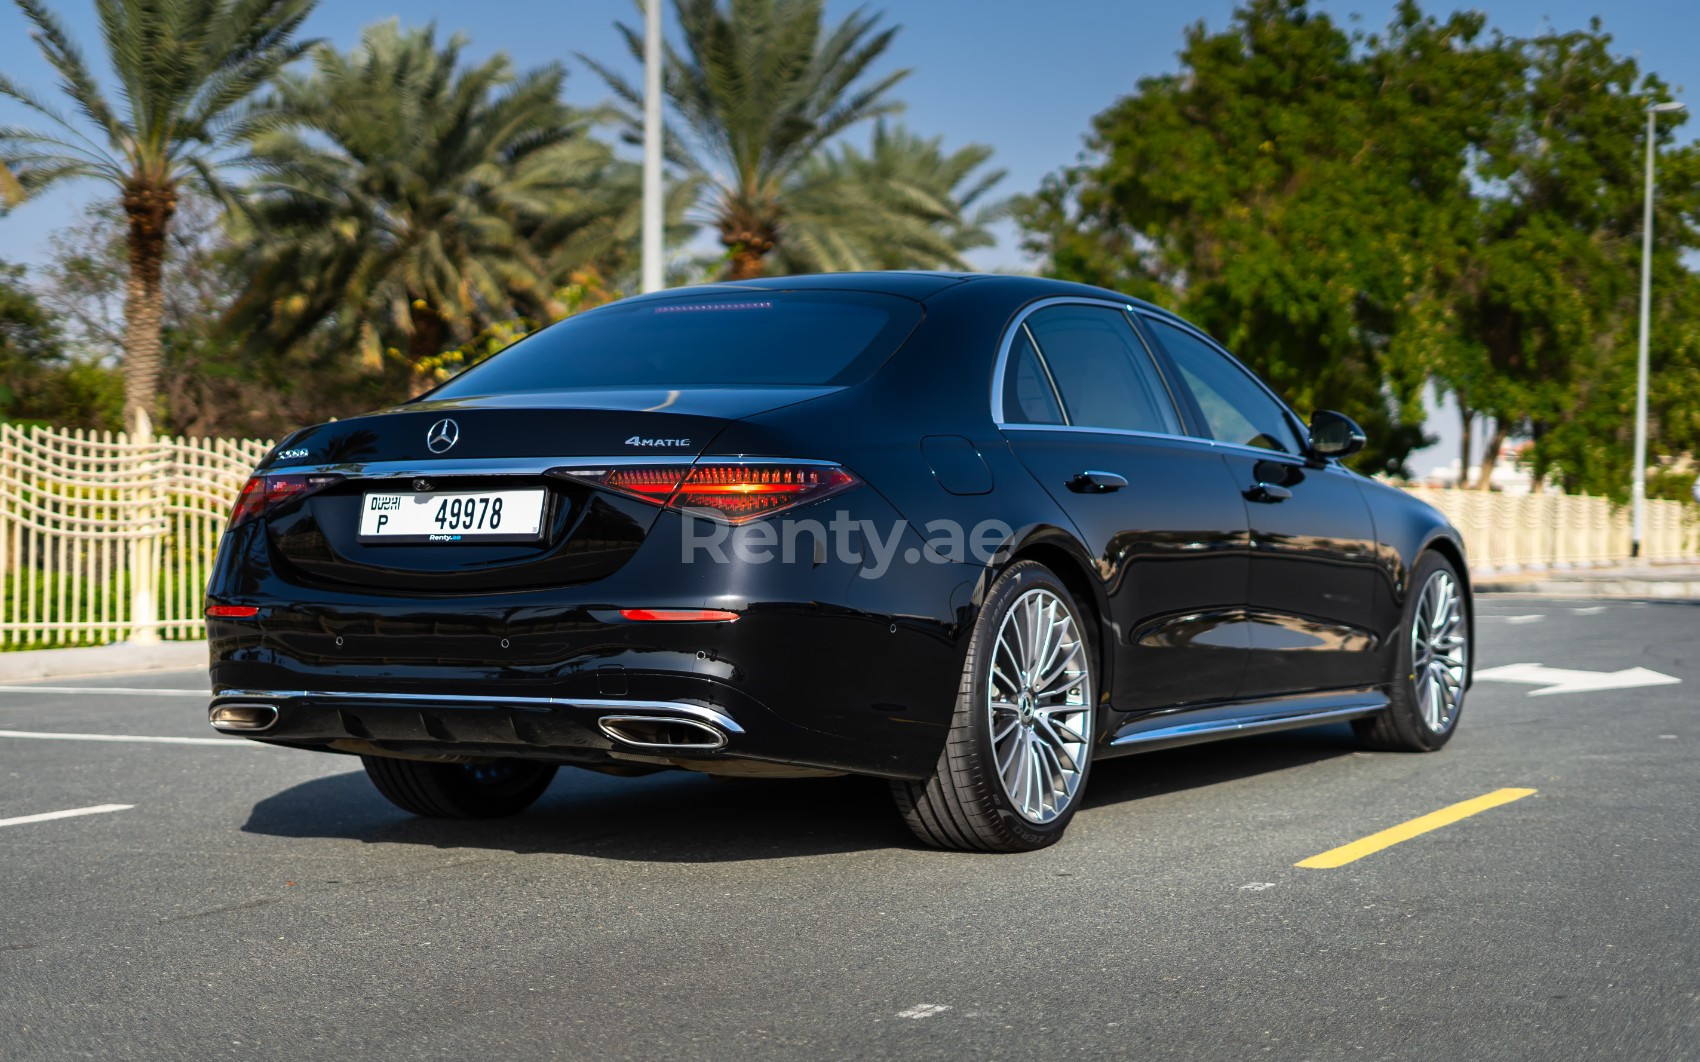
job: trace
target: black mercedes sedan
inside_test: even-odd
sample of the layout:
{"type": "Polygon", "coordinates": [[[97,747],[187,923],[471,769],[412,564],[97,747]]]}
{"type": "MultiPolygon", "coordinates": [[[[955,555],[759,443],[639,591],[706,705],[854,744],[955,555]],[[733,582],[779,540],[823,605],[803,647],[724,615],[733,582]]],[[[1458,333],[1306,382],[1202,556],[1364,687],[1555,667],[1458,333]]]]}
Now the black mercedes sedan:
{"type": "Polygon", "coordinates": [[[772,779],[844,772],[885,778],[908,826],[928,844],[968,850],[1031,850],[1056,841],[1078,808],[1095,760],[1197,742],[1346,720],[1373,749],[1436,751],[1455,731],[1471,676],[1472,610],[1462,539],[1435,509],[1341,465],[1365,440],[1351,418],[1323,410],[1304,422],[1216,342],[1171,313],[1106,290],[1029,277],[896,273],[799,277],[694,287],[622,300],[544,329],[415,400],[373,414],[297,430],[265,458],[236,503],[207,594],[214,728],[278,745],[359,756],[379,792],[405,810],[427,816],[488,817],[517,813],[538,798],[561,765],[622,775],[669,769],[772,779]]]}

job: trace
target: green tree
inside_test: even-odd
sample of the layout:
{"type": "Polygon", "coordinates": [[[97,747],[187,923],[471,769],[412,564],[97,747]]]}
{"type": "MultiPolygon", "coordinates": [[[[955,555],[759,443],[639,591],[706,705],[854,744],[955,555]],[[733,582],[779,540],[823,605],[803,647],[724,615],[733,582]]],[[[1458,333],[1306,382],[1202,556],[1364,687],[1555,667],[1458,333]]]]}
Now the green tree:
{"type": "Polygon", "coordinates": [[[988,227],[1008,214],[1008,201],[988,201],[991,190],[1006,175],[1002,169],[985,170],[993,149],[975,143],[947,153],[940,137],[928,138],[882,121],[876,125],[868,152],[848,143],[819,152],[805,163],[788,189],[787,237],[770,258],[770,268],[778,273],[879,269],[963,268],[962,253],[996,243],[988,227]],[[846,216],[857,218],[857,224],[846,224],[846,216]]]}
{"type": "Polygon", "coordinates": [[[40,423],[63,427],[110,429],[118,425],[122,399],[121,382],[115,374],[91,359],[67,355],[53,312],[28,289],[23,268],[0,262],[0,422],[40,423]]]}
{"type": "MultiPolygon", "coordinates": [[[[1629,488],[1641,249],[1646,107],[1669,93],[1658,77],[1642,74],[1633,58],[1615,54],[1597,19],[1586,30],[1548,34],[1515,44],[1519,78],[1500,103],[1475,162],[1478,211],[1457,301],[1460,328],[1475,341],[1462,366],[1443,365],[1438,375],[1494,422],[1477,482],[1487,483],[1501,441],[1513,433],[1533,439],[1527,458],[1536,480],[1551,475],[1567,488],[1624,497],[1629,488]]],[[[1693,278],[1681,265],[1682,253],[1700,245],[1693,218],[1700,209],[1700,151],[1671,148],[1669,117],[1656,134],[1664,148],[1654,264],[1660,283],[1659,383],[1678,381],[1698,345],[1692,318],[1673,311],[1694,305],[1693,278]]],[[[1681,431],[1654,436],[1653,448],[1692,447],[1698,439],[1681,431]]]]}
{"type": "MultiPolygon", "coordinates": [[[[974,169],[985,161],[986,150],[974,146],[947,158],[937,144],[890,131],[869,157],[832,147],[849,128],[899,112],[901,105],[890,92],[910,71],[871,72],[898,30],[880,25],[880,15],[858,9],[830,28],[824,23],[824,0],[674,0],[675,19],[684,48],[666,47],[664,92],[678,126],[669,130],[670,156],[690,182],[701,182],[711,223],[728,255],[727,275],[734,280],[760,276],[772,270],[866,268],[888,259],[928,268],[963,266],[958,241],[976,242],[975,222],[962,216],[968,204],[951,193],[968,175],[950,172],[952,165],[974,169]],[[938,171],[914,180],[917,161],[937,163],[938,171]]],[[[633,85],[595,60],[581,56],[631,109],[641,109],[641,94],[633,85]]],[[[643,59],[642,37],[633,27],[618,25],[634,58],[643,59]]],[[[976,181],[961,194],[983,194],[976,181]]]]}
{"type": "Polygon", "coordinates": [[[393,21],[366,28],[361,45],[346,55],[320,47],[311,74],[283,76],[270,106],[280,117],[252,142],[262,176],[250,187],[251,282],[228,316],[231,329],[260,343],[293,347],[308,342],[361,352],[368,370],[382,367],[386,350],[400,348],[413,366],[507,318],[559,316],[555,292],[586,264],[607,265],[636,234],[638,175],[588,132],[594,116],[568,107],[560,99],[564,72],[553,65],[518,74],[503,53],[475,65],[463,61],[464,38],[437,43],[434,28],[403,31],[393,21]]]}
{"type": "Polygon", "coordinates": [[[1457,238],[1452,228],[1469,203],[1465,151],[1482,133],[1476,117],[1504,63],[1492,50],[1471,47],[1483,28],[1479,16],[1458,15],[1439,23],[1404,3],[1384,38],[1352,34],[1298,0],[1256,0],[1237,10],[1227,30],[1211,35],[1200,23],[1188,32],[1178,74],[1145,78],[1135,91],[1096,118],[1087,161],[1050,179],[1021,209],[1029,249],[1044,255],[1059,275],[1120,288],[1175,308],[1218,336],[1301,409],[1337,407],[1363,420],[1371,435],[1365,467],[1399,471],[1408,452],[1421,443],[1421,392],[1427,373],[1423,351],[1403,339],[1411,322],[1445,320],[1432,304],[1432,247],[1457,238]]]}
{"type": "Polygon", "coordinates": [[[220,172],[241,160],[240,146],[255,119],[246,106],[257,90],[309,46],[293,36],[315,0],[99,0],[96,6],[104,42],[121,92],[119,106],[110,101],[58,19],[38,0],[16,0],[34,28],[31,36],[61,78],[61,87],[78,116],[68,118],[7,76],[0,75],[0,91],[50,121],[50,131],[0,126],[0,156],[23,192],[32,193],[62,180],[91,177],[115,188],[126,218],[128,255],[124,368],[126,423],[155,412],[161,358],[162,264],[183,189],[196,188],[219,201],[229,196],[220,172]]]}

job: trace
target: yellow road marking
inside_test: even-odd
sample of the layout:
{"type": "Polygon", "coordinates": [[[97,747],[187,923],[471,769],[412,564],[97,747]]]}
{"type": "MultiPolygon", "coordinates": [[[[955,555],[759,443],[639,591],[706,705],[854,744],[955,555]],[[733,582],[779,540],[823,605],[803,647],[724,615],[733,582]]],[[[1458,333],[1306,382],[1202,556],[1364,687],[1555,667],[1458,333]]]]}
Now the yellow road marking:
{"type": "Polygon", "coordinates": [[[1337,868],[1394,845],[1492,808],[1533,795],[1538,790],[1526,788],[1503,788],[1478,797],[1457,803],[1295,863],[1296,867],[1322,869],[1337,868]]]}

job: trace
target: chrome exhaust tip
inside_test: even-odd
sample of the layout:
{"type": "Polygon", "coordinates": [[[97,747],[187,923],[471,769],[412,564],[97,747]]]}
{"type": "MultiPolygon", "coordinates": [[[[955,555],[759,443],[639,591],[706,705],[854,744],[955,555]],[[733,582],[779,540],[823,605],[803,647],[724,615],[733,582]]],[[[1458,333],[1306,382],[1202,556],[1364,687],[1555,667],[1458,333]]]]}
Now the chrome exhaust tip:
{"type": "Polygon", "coordinates": [[[726,732],[711,724],[694,719],[663,715],[611,714],[598,718],[598,728],[609,738],[627,747],[649,750],[682,750],[711,751],[723,748],[729,743],[726,732]]]}
{"type": "Polygon", "coordinates": [[[219,704],[210,711],[210,723],[215,729],[249,732],[267,730],[277,722],[279,712],[275,706],[267,704],[237,704],[219,704]]]}

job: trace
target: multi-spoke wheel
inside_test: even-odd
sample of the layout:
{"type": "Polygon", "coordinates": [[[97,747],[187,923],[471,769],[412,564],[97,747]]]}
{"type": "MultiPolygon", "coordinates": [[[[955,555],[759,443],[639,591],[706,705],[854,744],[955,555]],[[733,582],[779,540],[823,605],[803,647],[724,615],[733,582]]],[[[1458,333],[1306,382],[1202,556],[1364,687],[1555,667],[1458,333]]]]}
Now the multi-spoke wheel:
{"type": "Polygon", "coordinates": [[[1432,752],[1444,745],[1456,728],[1470,680],[1470,618],[1463,584],[1451,564],[1437,554],[1425,554],[1413,570],[1405,618],[1406,629],[1398,647],[1398,667],[1391,684],[1389,711],[1354,724],[1361,740],[1370,747],[1432,752]]]}
{"type": "Polygon", "coordinates": [[[1082,780],[1088,752],[1091,712],[1086,689],[1088,647],[1066,604],[1052,590],[1039,586],[1020,595],[1003,619],[989,668],[987,698],[994,763],[1005,794],[1016,811],[1029,821],[1042,824],[1053,820],[1071,805],[1082,780]]]}
{"type": "Polygon", "coordinates": [[[1048,568],[1029,560],[1012,565],[991,588],[972,637],[951,730],[933,775],[924,781],[893,783],[893,792],[908,824],[924,841],[944,847],[1000,851],[1030,850],[1055,842],[1076,808],[1089,768],[1095,716],[1094,657],[1086,622],[1065,586],[1048,568]]]}

